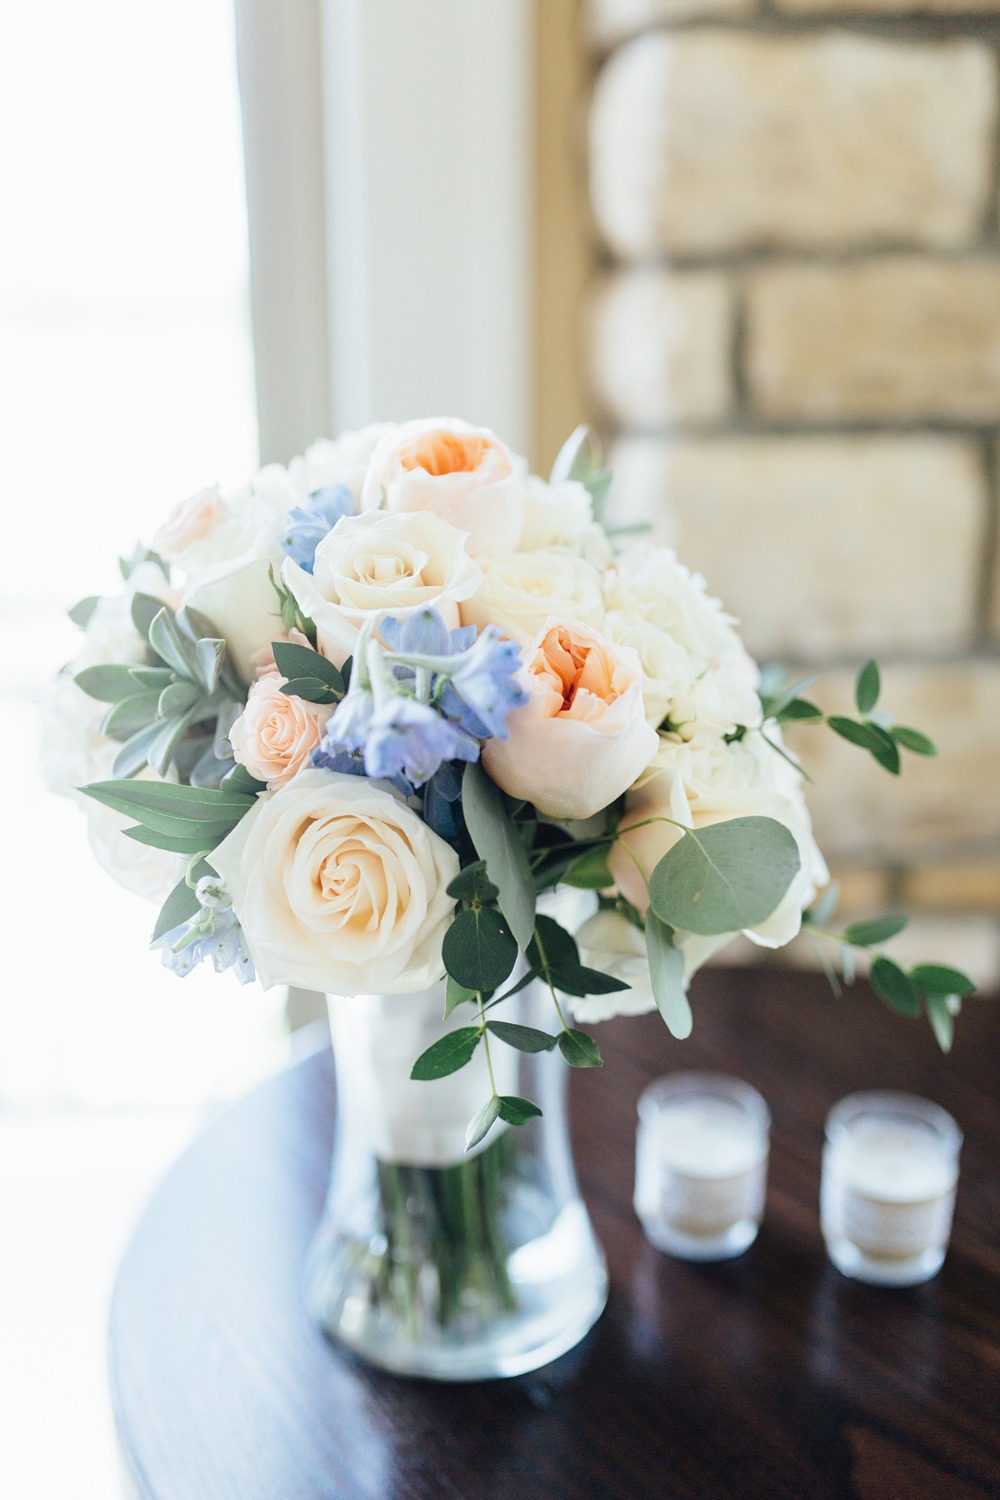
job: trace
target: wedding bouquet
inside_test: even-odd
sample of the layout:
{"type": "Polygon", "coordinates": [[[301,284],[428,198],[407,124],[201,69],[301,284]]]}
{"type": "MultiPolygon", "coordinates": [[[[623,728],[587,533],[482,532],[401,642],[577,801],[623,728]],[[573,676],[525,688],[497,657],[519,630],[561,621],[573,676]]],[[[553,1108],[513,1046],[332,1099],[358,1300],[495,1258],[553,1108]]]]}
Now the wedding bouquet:
{"type": "MultiPolygon", "coordinates": [[[[576,1024],[658,1008],[676,1037],[691,1031],[690,976],[736,934],[775,949],[807,930],[850,951],[876,948],[904,925],[893,916],[829,932],[829,895],[808,912],[829,877],[809,823],[800,768],[782,742],[782,725],[824,722],[804,688],[763,681],[730,616],[669,550],[618,536],[600,521],[610,480],[584,428],[566,443],[547,482],[531,474],[492,432],[450,419],[375,426],[315,445],[286,468],[270,465],[234,494],[209,488],[178,505],[124,569],[124,592],[75,607],[85,644],[49,701],[49,754],[88,801],[94,852],[121,882],[163,899],[152,942],[179,975],[206,959],[244,982],[298,985],[340,996],[417,993],[446,978],[445,1014],[464,1006],[471,1017],[413,1060],[413,1079],[432,1080],[462,1068],[480,1048],[557,1049],[572,1067],[600,1065],[598,1043],[576,1024]],[[551,993],[551,1031],[492,1019],[489,1012],[536,978],[551,993]],[[535,902],[558,885],[582,892],[590,913],[574,933],[535,902]]],[[[944,1048],[969,980],[956,970],[926,963],[906,971],[877,951],[870,976],[881,998],[904,1015],[926,1014],[944,1048]]],[[[869,661],[857,679],[857,717],[824,721],[896,774],[901,750],[933,755],[929,739],[878,712],[879,669],[869,661]]],[[[467,1147],[475,1147],[498,1118],[517,1126],[538,1112],[534,1101],[498,1091],[490,1064],[491,1092],[468,1124],[467,1147]]]]}
{"type": "Polygon", "coordinates": [[[338,1131],[331,1193],[311,1259],[308,1302],[322,1325],[378,1365],[441,1378],[477,1378],[534,1368],[576,1343],[599,1314],[607,1294],[606,1268],[572,1175],[559,1058],[579,1069],[602,1064],[589,1023],[658,1008],[675,1037],[691,1032],[690,976],[735,935],[777,949],[801,932],[836,946],[850,981],[855,947],[869,950],[873,988],[898,1013],[926,1016],[945,1050],[969,978],[940,964],[902,968],[880,949],[905,923],[893,915],[831,931],[835,894],[809,824],[801,768],[782,741],[783,725],[824,723],[896,775],[904,752],[934,754],[930,740],[879,711],[879,668],[868,661],[856,680],[857,717],[826,717],[797,684],[761,675],[721,605],[672,553],[601,523],[610,481],[584,428],[566,443],[546,483],[489,431],[450,419],[371,427],[313,447],[287,467],[269,466],[235,494],[209,488],[180,504],[123,568],[124,591],[74,608],[85,642],[50,696],[44,741],[52,780],[87,807],[94,852],[120,881],[162,902],[151,942],[179,976],[206,960],[246,981],[299,986],[328,993],[338,1080],[338,1131]]]}

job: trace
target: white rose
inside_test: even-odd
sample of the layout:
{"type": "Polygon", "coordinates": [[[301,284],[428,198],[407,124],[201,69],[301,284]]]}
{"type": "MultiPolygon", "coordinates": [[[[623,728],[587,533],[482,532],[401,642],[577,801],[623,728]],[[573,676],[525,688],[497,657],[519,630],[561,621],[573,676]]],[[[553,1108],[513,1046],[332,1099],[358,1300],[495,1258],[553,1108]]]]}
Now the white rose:
{"type": "Polygon", "coordinates": [[[630,985],[629,989],[599,996],[569,997],[567,1001],[576,1019],[589,1023],[603,1021],[619,1015],[639,1015],[655,1009],[655,999],[652,990],[644,932],[618,912],[606,910],[595,913],[576,934],[582,964],[630,985]]]}
{"type": "Polygon", "coordinates": [[[317,489],[342,485],[349,488],[358,506],[364,481],[372,455],[379,441],[394,431],[397,424],[375,423],[358,430],[343,433],[335,440],[319,439],[307,448],[303,457],[291,460],[288,471],[295,491],[300,498],[317,489]]]}
{"type": "Polygon", "coordinates": [[[339,995],[413,993],[428,988],[442,977],[441,945],[455,908],[446,887],[459,871],[458,856],[393,791],[364,779],[315,770],[303,772],[275,792],[261,794],[253,808],[210,856],[210,863],[227,882],[259,977],[266,988],[283,982],[339,995]]]}
{"type": "Polygon", "coordinates": [[[563,549],[548,548],[529,552],[477,557],[484,578],[477,592],[460,607],[462,623],[483,626],[492,622],[513,640],[523,644],[536,635],[549,617],[573,620],[600,627],[602,616],[600,573],[593,565],[563,549]]]}
{"type": "Polygon", "coordinates": [[[606,574],[604,585],[606,610],[636,611],[648,624],[661,630],[691,654],[698,674],[713,658],[725,656],[734,649],[742,650],[733,618],[725,613],[719,601],[708,595],[704,579],[682,567],[672,550],[662,547],[640,546],[629,549],[606,574]]]}
{"type": "Polygon", "coordinates": [[[522,530],[524,503],[524,481],[512,453],[489,429],[474,427],[455,418],[442,418],[405,423],[384,436],[374,449],[362,491],[361,508],[394,512],[433,511],[466,534],[469,553],[509,550],[516,546],[522,530]]]}
{"type": "Polygon", "coordinates": [[[593,509],[591,497],[584,485],[576,480],[553,485],[536,476],[528,476],[525,481],[526,498],[523,527],[518,545],[518,551],[529,551],[552,545],[564,546],[579,551],[578,541],[593,525],[593,509]]]}
{"type": "Polygon", "coordinates": [[[616,644],[628,647],[636,652],[642,668],[642,692],[647,722],[657,730],[667,718],[675,699],[692,691],[697,669],[690,653],[665,631],[650,623],[639,610],[628,608],[615,608],[605,614],[602,628],[609,640],[616,644]]]}
{"type": "Polygon", "coordinates": [[[428,605],[438,609],[450,629],[459,625],[459,603],[469,598],[481,584],[482,575],[465,550],[464,534],[432,512],[397,514],[368,512],[342,518],[317,547],[312,576],[288,558],[281,573],[303,612],[316,623],[318,645],[325,655],[340,666],[355,647],[358,631],[366,621],[385,615],[402,617],[428,605]]]}
{"type": "Polygon", "coordinates": [[[225,498],[211,529],[181,553],[176,562],[188,577],[182,601],[204,615],[226,640],[229,659],[246,682],[254,680],[254,656],[282,631],[278,598],[269,577],[269,566],[278,571],[285,555],[280,543],[284,514],[263,496],[245,489],[225,498]]]}

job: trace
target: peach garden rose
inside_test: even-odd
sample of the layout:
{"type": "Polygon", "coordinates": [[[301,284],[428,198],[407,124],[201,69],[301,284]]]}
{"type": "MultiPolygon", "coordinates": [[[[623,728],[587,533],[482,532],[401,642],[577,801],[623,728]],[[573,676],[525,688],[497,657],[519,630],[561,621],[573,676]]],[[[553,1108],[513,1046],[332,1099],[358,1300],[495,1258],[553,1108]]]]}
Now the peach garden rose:
{"type": "Polygon", "coordinates": [[[610,804],[636,780],[657,750],[657,736],[645,719],[638,657],[630,648],[613,646],[594,630],[578,622],[548,622],[526,653],[526,666],[519,679],[529,696],[528,704],[510,714],[507,739],[492,738],[483,746],[483,763],[491,778],[510,795],[528,800],[542,813],[561,819],[586,819],[610,804]]]}
{"type": "Polygon", "coordinates": [[[474,427],[453,417],[405,423],[383,437],[375,448],[362,491],[362,509],[384,509],[392,512],[433,511],[466,534],[469,553],[508,551],[516,547],[522,532],[525,506],[524,483],[509,449],[487,428],[474,427]]]}

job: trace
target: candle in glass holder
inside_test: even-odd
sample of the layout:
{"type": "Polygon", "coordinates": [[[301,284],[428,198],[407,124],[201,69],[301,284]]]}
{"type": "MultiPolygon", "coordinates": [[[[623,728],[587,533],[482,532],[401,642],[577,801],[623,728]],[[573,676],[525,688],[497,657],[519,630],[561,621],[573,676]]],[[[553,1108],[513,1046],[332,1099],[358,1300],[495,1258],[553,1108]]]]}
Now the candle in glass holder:
{"type": "Polygon", "coordinates": [[[930,1279],[942,1266],[950,1234],[962,1135],[952,1116],[935,1104],[904,1093],[868,1092],[850,1095],[835,1106],[828,1117],[821,1186],[821,1223],[830,1258],[840,1271],[855,1279],[884,1285],[909,1285],[930,1279]]]}
{"type": "Polygon", "coordinates": [[[722,1260],[741,1254],[755,1240],[764,1208],[771,1118],[762,1096],[748,1084],[721,1074],[684,1072],[661,1078],[648,1087],[639,1100],[635,1194],[635,1209],[651,1242],[666,1253],[689,1260],[722,1260]]]}

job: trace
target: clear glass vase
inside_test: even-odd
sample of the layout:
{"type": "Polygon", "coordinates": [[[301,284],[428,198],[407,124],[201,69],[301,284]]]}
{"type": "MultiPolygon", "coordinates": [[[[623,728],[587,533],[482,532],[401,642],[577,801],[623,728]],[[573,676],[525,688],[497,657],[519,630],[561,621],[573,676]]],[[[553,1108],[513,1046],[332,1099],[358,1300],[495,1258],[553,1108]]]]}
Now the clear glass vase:
{"type": "MultiPolygon", "coordinates": [[[[531,1098],[543,1114],[520,1128],[498,1121],[481,1144],[468,1154],[463,1150],[467,1123],[490,1095],[482,1043],[470,1065],[434,1082],[413,1082],[408,1075],[417,1056],[447,1032],[474,1020],[469,1006],[443,1021],[444,983],[417,995],[329,998],[337,1087],[337,1121],[329,1194],[307,1265],[307,1301],[311,1314],[327,1333],[370,1364],[399,1373],[453,1382],[512,1375],[536,1369],[576,1346],[599,1317],[608,1296],[607,1267],[580,1197],[570,1149],[566,1103],[566,1065],[557,1053],[517,1053],[493,1037],[490,1049],[498,1093],[531,1098]]],[[[533,984],[491,1013],[493,1017],[551,1030],[552,1000],[533,984]]]]}

